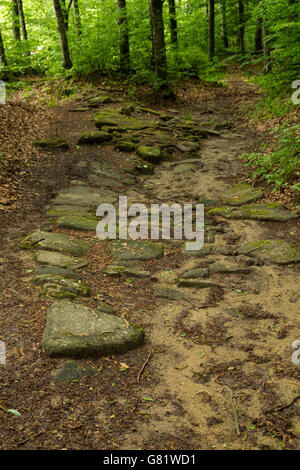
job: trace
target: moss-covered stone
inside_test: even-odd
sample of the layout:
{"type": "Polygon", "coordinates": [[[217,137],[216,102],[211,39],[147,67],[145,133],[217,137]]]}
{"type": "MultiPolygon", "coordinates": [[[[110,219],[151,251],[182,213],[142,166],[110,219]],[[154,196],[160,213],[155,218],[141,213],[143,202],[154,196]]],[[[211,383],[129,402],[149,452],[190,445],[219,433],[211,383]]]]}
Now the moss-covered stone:
{"type": "Polygon", "coordinates": [[[59,137],[53,137],[48,139],[42,140],[38,140],[33,142],[33,145],[39,147],[47,149],[58,149],[65,150],[69,148],[69,146],[67,142],[63,139],[59,137]]]}
{"type": "Polygon", "coordinates": [[[46,325],[42,339],[42,350],[48,355],[52,357],[65,356],[78,357],[101,356],[107,356],[118,353],[122,353],[137,347],[144,341],[144,332],[139,326],[128,324],[128,322],[114,315],[98,312],[87,307],[68,301],[61,302],[56,302],[48,309],[46,325]]]}
{"type": "Polygon", "coordinates": [[[82,240],[73,238],[61,233],[47,232],[36,230],[24,239],[20,246],[25,249],[40,249],[56,251],[74,254],[75,255],[81,255],[91,248],[93,241],[87,242],[82,240]]]}
{"type": "Polygon", "coordinates": [[[225,287],[223,285],[217,282],[209,280],[189,279],[182,279],[178,282],[179,287],[185,287],[200,288],[200,289],[205,288],[216,287],[221,288],[225,287]]]}
{"type": "Polygon", "coordinates": [[[177,174],[184,174],[192,172],[195,172],[197,168],[196,166],[192,164],[187,163],[185,164],[181,164],[177,165],[174,169],[174,173],[177,174]]]}
{"type": "Polygon", "coordinates": [[[206,268],[199,268],[195,269],[189,270],[183,273],[182,276],[183,279],[202,278],[207,278],[209,275],[208,269],[206,268]]]}
{"type": "Polygon", "coordinates": [[[138,154],[142,159],[154,164],[155,164],[159,163],[162,159],[162,154],[160,148],[143,145],[137,148],[137,152],[138,154]]]}
{"type": "Polygon", "coordinates": [[[283,265],[296,263],[300,262],[300,249],[290,244],[284,240],[270,239],[272,240],[262,240],[254,241],[247,243],[242,246],[238,249],[239,254],[243,254],[248,256],[253,257],[263,262],[267,263],[283,265]]]}
{"type": "Polygon", "coordinates": [[[224,265],[221,263],[216,262],[209,265],[209,271],[213,273],[234,274],[234,273],[239,274],[247,274],[251,271],[249,267],[237,266],[228,266],[224,265]]]}
{"type": "Polygon", "coordinates": [[[53,251],[39,250],[35,252],[35,260],[37,264],[54,266],[71,270],[77,269],[81,269],[84,267],[88,266],[87,262],[80,258],[73,258],[64,254],[53,251]]]}
{"type": "Polygon", "coordinates": [[[61,228],[73,229],[77,230],[90,231],[95,232],[96,230],[97,225],[99,221],[100,220],[95,217],[86,217],[78,215],[71,215],[69,216],[65,216],[61,217],[56,220],[56,225],[61,228]]]}
{"type": "Polygon", "coordinates": [[[283,208],[281,204],[256,204],[246,205],[239,207],[231,207],[227,206],[214,208],[207,213],[210,215],[216,215],[221,216],[228,219],[242,219],[274,221],[282,222],[291,220],[298,217],[298,216],[283,208]]]}
{"type": "Polygon", "coordinates": [[[50,275],[54,275],[69,279],[78,280],[80,279],[80,277],[77,273],[73,271],[68,269],[50,265],[41,265],[36,267],[34,273],[36,279],[37,276],[50,275]]]}
{"type": "Polygon", "coordinates": [[[116,142],[115,147],[118,150],[126,152],[132,152],[136,150],[137,146],[135,143],[128,141],[121,141],[121,140],[116,142]]]}
{"type": "Polygon", "coordinates": [[[97,373],[97,369],[92,367],[88,365],[80,365],[76,360],[71,360],[66,363],[56,371],[52,376],[52,380],[57,383],[79,381],[82,377],[95,375],[97,373]]]}
{"type": "Polygon", "coordinates": [[[95,96],[87,100],[90,107],[96,107],[100,106],[104,104],[108,104],[113,102],[112,98],[110,96],[104,95],[97,95],[99,96],[95,96]]]}
{"type": "Polygon", "coordinates": [[[198,250],[187,250],[186,247],[186,243],[183,251],[184,255],[197,257],[201,258],[212,253],[212,251],[211,247],[204,247],[198,250]]]}
{"type": "Polygon", "coordinates": [[[183,298],[183,293],[175,289],[170,288],[166,287],[158,287],[154,289],[154,296],[158,298],[165,298],[169,300],[178,300],[183,298]]]}
{"type": "Polygon", "coordinates": [[[162,244],[141,240],[114,240],[109,243],[109,248],[113,257],[117,259],[126,260],[146,260],[158,258],[163,258],[163,248],[162,244]]]}
{"type": "Polygon", "coordinates": [[[141,161],[137,161],[135,165],[135,169],[138,173],[147,175],[149,174],[153,174],[154,172],[154,166],[152,163],[143,161],[144,160],[139,160],[141,161]]]}
{"type": "Polygon", "coordinates": [[[77,215],[86,217],[91,218],[89,217],[94,217],[94,214],[88,212],[88,208],[80,206],[64,205],[56,205],[52,207],[46,212],[46,216],[52,218],[72,215],[77,216],[77,215]]]}
{"type": "Polygon", "coordinates": [[[82,134],[79,139],[78,142],[79,145],[84,144],[91,144],[100,143],[112,140],[112,136],[109,132],[99,131],[95,130],[97,131],[87,131],[82,134]]]}
{"type": "Polygon", "coordinates": [[[244,183],[240,183],[232,187],[231,187],[225,195],[224,200],[225,205],[232,206],[239,206],[257,201],[263,197],[263,193],[260,189],[255,189],[254,187],[244,183]]]}
{"type": "Polygon", "coordinates": [[[70,188],[61,191],[54,201],[55,205],[76,205],[88,208],[97,208],[101,204],[107,203],[110,204],[114,204],[117,200],[116,193],[107,189],[98,188],[82,186],[71,186],[70,188]]]}
{"type": "Polygon", "coordinates": [[[107,275],[105,276],[116,277],[120,277],[126,270],[127,269],[123,266],[113,265],[109,265],[103,270],[103,274],[107,275]]]}
{"type": "Polygon", "coordinates": [[[97,312],[101,312],[110,314],[114,314],[115,313],[115,309],[109,304],[105,302],[98,302],[97,311],[97,312]]]}
{"type": "Polygon", "coordinates": [[[195,142],[191,141],[187,140],[189,141],[179,141],[177,144],[177,148],[181,151],[188,154],[197,152],[198,151],[200,147],[199,142],[195,142]]]}
{"type": "Polygon", "coordinates": [[[108,188],[114,191],[120,191],[122,188],[122,184],[124,181],[123,179],[122,183],[120,180],[115,180],[106,176],[105,178],[102,174],[93,173],[88,175],[88,179],[90,184],[97,188],[97,187],[102,188],[108,188]]]}
{"type": "Polygon", "coordinates": [[[44,295],[59,299],[68,298],[75,298],[79,296],[85,297],[89,296],[89,289],[80,282],[73,281],[54,274],[46,274],[42,275],[38,275],[33,278],[33,282],[44,287],[41,290],[41,295],[44,295]]]}
{"type": "Polygon", "coordinates": [[[113,109],[106,109],[99,113],[95,117],[95,124],[97,128],[102,128],[103,126],[116,127],[122,130],[128,130],[126,129],[136,130],[148,128],[155,127],[155,121],[149,120],[144,120],[124,115],[117,111],[113,109]]]}

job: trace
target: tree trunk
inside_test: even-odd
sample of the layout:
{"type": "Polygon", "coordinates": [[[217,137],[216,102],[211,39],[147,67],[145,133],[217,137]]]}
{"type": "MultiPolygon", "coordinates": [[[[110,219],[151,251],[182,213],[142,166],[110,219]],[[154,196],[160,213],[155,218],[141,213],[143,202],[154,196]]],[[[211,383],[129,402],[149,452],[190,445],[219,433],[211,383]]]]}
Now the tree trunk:
{"type": "Polygon", "coordinates": [[[244,13],[244,0],[239,0],[238,3],[238,43],[242,54],[245,54],[245,32],[244,13]]]}
{"type": "Polygon", "coordinates": [[[78,0],[73,0],[73,3],[74,17],[76,28],[77,34],[80,38],[82,34],[82,28],[80,12],[78,0]]]}
{"type": "Polygon", "coordinates": [[[1,65],[6,66],[7,66],[7,61],[5,53],[4,45],[2,35],[0,29],[0,61],[1,65]]]}
{"type": "Polygon", "coordinates": [[[221,0],[220,6],[221,14],[221,20],[222,36],[223,44],[225,49],[228,49],[229,45],[227,27],[227,19],[226,4],[226,0],[221,0]]]}
{"type": "Polygon", "coordinates": [[[26,26],[24,13],[23,6],[23,1],[21,0],[17,0],[18,9],[20,20],[22,32],[22,35],[24,40],[28,40],[28,38],[26,26]]]}
{"type": "Polygon", "coordinates": [[[66,69],[70,69],[72,68],[72,64],[70,56],[68,41],[67,35],[66,32],[65,22],[60,2],[60,0],[53,0],[54,7],[56,16],[58,30],[60,37],[62,57],[62,63],[64,68],[66,69]]]}
{"type": "Polygon", "coordinates": [[[130,52],[129,43],[128,26],[127,17],[126,4],[126,0],[117,0],[118,12],[119,17],[118,21],[120,30],[120,45],[119,43],[120,51],[120,72],[124,74],[129,73],[130,69],[130,52]]]}
{"type": "Polygon", "coordinates": [[[265,60],[265,63],[264,68],[265,72],[270,72],[272,68],[271,61],[271,53],[269,36],[269,32],[266,26],[263,26],[263,48],[265,60]]]}
{"type": "Polygon", "coordinates": [[[170,27],[171,43],[173,47],[177,49],[178,47],[178,41],[177,26],[176,7],[175,0],[168,0],[169,6],[170,23],[170,27]]]}
{"type": "Polygon", "coordinates": [[[256,29],[255,38],[255,53],[258,54],[262,53],[263,49],[263,39],[262,22],[262,18],[259,18],[258,21],[256,29]]]}
{"type": "Polygon", "coordinates": [[[151,69],[154,69],[155,67],[155,62],[154,45],[153,30],[153,26],[152,9],[151,0],[148,0],[149,11],[150,21],[150,35],[152,48],[151,55],[151,69]]]}
{"type": "Polygon", "coordinates": [[[166,84],[167,80],[167,67],[166,50],[164,33],[163,12],[163,0],[151,0],[152,29],[153,39],[153,46],[155,66],[155,71],[157,78],[166,84]]]}
{"type": "Polygon", "coordinates": [[[215,0],[209,0],[208,5],[208,50],[209,60],[212,60],[215,54],[215,0]]]}
{"type": "Polygon", "coordinates": [[[62,14],[64,21],[66,33],[68,31],[69,25],[69,11],[71,6],[72,0],[70,0],[69,8],[68,6],[67,8],[66,1],[67,0],[60,0],[60,2],[62,14]]]}
{"type": "Polygon", "coordinates": [[[21,39],[20,28],[20,21],[18,4],[17,0],[12,0],[11,3],[12,19],[12,23],[13,37],[15,40],[19,40],[21,39]]]}

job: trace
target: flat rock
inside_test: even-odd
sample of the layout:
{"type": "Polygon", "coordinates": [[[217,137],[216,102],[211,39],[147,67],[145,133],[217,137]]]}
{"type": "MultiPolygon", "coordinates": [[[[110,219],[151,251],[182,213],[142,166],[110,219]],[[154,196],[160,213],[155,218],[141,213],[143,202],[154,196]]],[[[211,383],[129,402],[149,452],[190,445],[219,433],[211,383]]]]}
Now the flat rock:
{"type": "Polygon", "coordinates": [[[230,188],[227,193],[226,192],[224,201],[225,205],[234,206],[239,206],[253,202],[257,201],[263,197],[263,193],[260,189],[255,189],[254,187],[244,183],[240,183],[230,188]]]}
{"type": "Polygon", "coordinates": [[[154,289],[154,296],[158,298],[165,298],[169,300],[178,300],[183,298],[183,293],[175,289],[170,288],[166,287],[158,287],[154,289]]]}
{"type": "Polygon", "coordinates": [[[114,315],[96,311],[82,305],[67,301],[56,302],[48,309],[46,325],[42,339],[42,348],[43,352],[52,357],[59,356],[84,357],[95,356],[107,356],[118,353],[122,353],[135,348],[143,342],[144,336],[144,332],[140,327],[130,324],[126,321],[114,315]]]}
{"type": "Polygon", "coordinates": [[[300,262],[300,249],[290,244],[284,240],[277,240],[272,239],[270,240],[264,240],[254,241],[247,243],[242,246],[238,249],[239,254],[243,254],[248,256],[253,257],[263,262],[267,263],[283,265],[296,263],[300,262]]]}
{"type": "Polygon", "coordinates": [[[113,257],[123,260],[148,260],[156,258],[163,258],[163,246],[159,243],[155,243],[143,240],[114,240],[109,243],[109,248],[113,257]]]}
{"type": "Polygon", "coordinates": [[[102,301],[103,302],[98,302],[98,306],[96,310],[99,312],[107,313],[109,314],[113,314],[115,313],[115,309],[111,305],[107,303],[102,301]]]}
{"type": "Polygon", "coordinates": [[[54,201],[54,204],[59,205],[73,205],[83,206],[91,208],[95,208],[104,203],[113,204],[118,200],[116,194],[111,191],[103,189],[91,187],[86,187],[81,185],[79,186],[73,186],[68,189],[61,191],[54,201]]]}
{"type": "Polygon", "coordinates": [[[100,175],[102,174],[97,174],[93,173],[88,175],[88,179],[89,183],[93,185],[94,187],[109,188],[113,190],[118,191],[122,189],[122,184],[120,180],[115,180],[106,176],[100,175]]]}
{"type": "Polygon", "coordinates": [[[219,207],[212,209],[207,213],[210,215],[216,215],[221,216],[228,219],[242,219],[274,221],[282,222],[291,220],[298,217],[298,216],[283,208],[281,204],[273,203],[271,204],[256,204],[246,205],[239,207],[228,207],[230,206],[219,207]]]}
{"type": "Polygon", "coordinates": [[[46,216],[51,218],[65,216],[74,215],[78,215],[86,217],[93,217],[93,214],[89,213],[87,208],[82,206],[62,205],[56,205],[52,207],[47,211],[46,216]]]}
{"type": "Polygon", "coordinates": [[[55,372],[52,377],[52,380],[57,383],[66,382],[79,381],[82,377],[87,376],[92,376],[97,373],[97,369],[92,367],[88,365],[82,365],[75,360],[71,360],[66,363],[55,372]]]}
{"type": "Polygon", "coordinates": [[[89,107],[96,107],[100,106],[104,104],[108,104],[113,102],[113,100],[110,96],[104,95],[99,95],[88,99],[88,103],[89,107]]]}
{"type": "Polygon", "coordinates": [[[135,165],[135,169],[138,173],[147,175],[148,174],[153,174],[154,172],[154,166],[152,163],[141,160],[142,161],[137,161],[135,165]]]}
{"type": "Polygon", "coordinates": [[[73,238],[61,233],[47,232],[39,230],[36,230],[24,239],[20,246],[25,249],[40,249],[56,251],[68,253],[76,255],[81,255],[90,249],[93,243],[92,241],[88,242],[78,239],[73,238]]]}
{"type": "Polygon", "coordinates": [[[78,215],[69,215],[71,216],[67,216],[59,217],[56,221],[56,225],[61,228],[74,229],[76,230],[91,231],[95,232],[96,230],[97,225],[99,221],[100,220],[95,217],[86,217],[78,215]]]}
{"type": "Polygon", "coordinates": [[[198,142],[188,141],[181,141],[177,143],[177,148],[181,151],[185,153],[195,152],[199,150],[200,146],[198,142]]]}
{"type": "Polygon", "coordinates": [[[183,250],[184,255],[197,257],[200,258],[204,257],[211,254],[212,252],[212,251],[211,247],[202,247],[201,249],[197,250],[187,250],[185,244],[184,248],[184,252],[183,250]]]}
{"type": "Polygon", "coordinates": [[[44,140],[38,140],[33,142],[33,145],[39,147],[47,149],[60,149],[65,150],[69,148],[69,146],[67,142],[63,139],[59,137],[54,137],[44,140]]]}
{"type": "Polygon", "coordinates": [[[174,169],[174,173],[177,174],[185,174],[190,172],[194,172],[198,169],[197,168],[195,165],[191,164],[178,164],[174,169]]]}
{"type": "Polygon", "coordinates": [[[207,268],[199,268],[195,269],[189,270],[183,273],[182,277],[183,279],[198,278],[206,278],[209,276],[209,272],[207,268]]]}
{"type": "Polygon", "coordinates": [[[91,144],[100,143],[112,140],[112,135],[109,133],[103,131],[99,131],[95,130],[97,131],[87,131],[82,134],[79,139],[78,142],[79,145],[84,144],[91,144]]]}
{"type": "Polygon", "coordinates": [[[44,274],[40,275],[35,275],[32,281],[39,285],[43,285],[43,289],[41,290],[41,294],[56,298],[75,298],[79,296],[85,297],[89,296],[89,289],[85,286],[79,281],[71,280],[58,275],[50,274],[44,274]]]}
{"type": "Polygon", "coordinates": [[[40,265],[48,265],[57,267],[64,268],[71,270],[78,269],[88,266],[87,262],[80,258],[73,258],[69,256],[54,251],[38,250],[35,254],[35,261],[40,265]]]}
{"type": "Polygon", "coordinates": [[[126,152],[131,152],[136,150],[137,146],[136,144],[130,141],[118,141],[117,143],[116,141],[115,148],[118,150],[126,152]]]}
{"type": "Polygon", "coordinates": [[[209,271],[213,273],[218,273],[231,274],[229,273],[235,274],[233,273],[247,274],[251,271],[249,267],[237,266],[227,266],[217,262],[216,263],[212,263],[209,267],[209,271]]]}
{"type": "Polygon", "coordinates": [[[144,145],[137,147],[137,152],[138,154],[142,159],[154,164],[155,164],[159,163],[162,159],[162,154],[160,149],[161,148],[144,145]]]}
{"type": "Polygon", "coordinates": [[[104,126],[114,127],[123,130],[131,129],[132,130],[139,130],[147,128],[155,127],[155,121],[151,120],[147,120],[141,119],[136,118],[122,114],[114,109],[107,109],[98,113],[95,117],[95,124],[97,128],[101,128],[104,126]]]}
{"type": "Polygon", "coordinates": [[[56,275],[69,279],[79,280],[80,276],[75,272],[74,271],[56,266],[46,265],[39,265],[41,266],[37,266],[34,272],[35,277],[36,276],[43,275],[56,275]]]}
{"type": "Polygon", "coordinates": [[[178,284],[179,287],[187,287],[201,288],[206,288],[215,287],[221,288],[225,287],[221,284],[213,281],[208,280],[188,279],[181,279],[178,284]]]}

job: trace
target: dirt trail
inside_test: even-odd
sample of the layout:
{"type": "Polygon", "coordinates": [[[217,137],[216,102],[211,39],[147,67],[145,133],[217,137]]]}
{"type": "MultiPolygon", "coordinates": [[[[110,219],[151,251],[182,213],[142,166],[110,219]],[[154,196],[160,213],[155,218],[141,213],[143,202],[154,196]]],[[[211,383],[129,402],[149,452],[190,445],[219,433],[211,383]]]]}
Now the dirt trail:
{"type": "MultiPolygon", "coordinates": [[[[91,290],[90,298],[75,300],[94,309],[100,300],[110,303],[123,318],[144,327],[146,334],[145,344],[136,350],[107,358],[79,360],[80,364],[93,366],[98,373],[67,383],[55,383],[52,376],[68,359],[51,359],[40,352],[40,341],[45,323],[46,309],[54,300],[40,296],[40,288],[32,285],[31,279],[35,264],[31,253],[18,248],[22,238],[37,228],[62,232],[86,240],[97,238],[93,233],[58,228],[44,216],[47,204],[74,179],[86,183],[91,166],[97,163],[118,172],[132,164],[132,154],[115,151],[111,144],[76,147],[78,136],[85,130],[93,130],[93,111],[70,113],[71,104],[58,109],[51,131],[64,137],[71,145],[71,151],[51,153],[43,168],[36,170],[33,188],[41,194],[39,206],[15,225],[4,228],[0,259],[2,298],[0,339],[7,343],[7,365],[0,372],[0,448],[52,449],[260,449],[299,448],[300,427],[299,366],[292,363],[292,343],[299,338],[300,264],[279,265],[260,262],[238,253],[239,246],[257,240],[280,239],[299,245],[299,221],[228,220],[216,215],[208,224],[214,226],[205,245],[211,251],[204,256],[184,256],[181,241],[164,241],[164,258],[134,262],[135,266],[155,274],[156,279],[105,276],[102,271],[114,261],[105,242],[95,246],[85,257],[90,267],[82,270],[82,280],[91,290]],[[216,262],[232,267],[244,267],[246,272],[230,273],[210,272],[209,278],[216,286],[203,289],[192,287],[178,287],[178,281],[186,271],[197,269],[208,270],[209,265],[216,262]],[[154,296],[156,287],[166,287],[181,293],[181,298],[170,300],[154,296]],[[10,408],[21,412],[19,418],[5,411],[10,408]],[[41,188],[41,180],[48,184],[41,188]]],[[[200,160],[178,151],[177,161],[165,161],[156,167],[153,175],[138,176],[139,184],[125,190],[130,201],[138,203],[163,202],[171,204],[193,202],[202,196],[211,201],[220,201],[232,183],[240,180],[246,174],[237,155],[257,146],[258,135],[237,125],[241,115],[238,103],[231,102],[232,110],[223,105],[233,96],[236,83],[231,83],[228,91],[213,90],[190,105],[182,95],[176,108],[176,116],[188,115],[201,127],[213,117],[219,124],[225,122],[234,111],[231,128],[219,130],[220,135],[201,140],[200,160]],[[186,172],[177,172],[179,160],[192,161],[186,172]]],[[[251,94],[251,88],[240,82],[240,92],[251,94]]]]}

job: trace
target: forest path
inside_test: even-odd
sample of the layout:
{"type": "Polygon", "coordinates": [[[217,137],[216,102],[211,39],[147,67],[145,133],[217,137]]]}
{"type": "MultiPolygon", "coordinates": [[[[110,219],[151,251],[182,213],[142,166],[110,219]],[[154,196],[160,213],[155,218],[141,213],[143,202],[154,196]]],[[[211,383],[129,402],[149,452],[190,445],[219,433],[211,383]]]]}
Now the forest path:
{"type": "MultiPolygon", "coordinates": [[[[40,185],[39,207],[30,209],[18,227],[11,225],[5,229],[1,257],[3,304],[1,315],[6,328],[0,335],[7,348],[7,365],[1,372],[1,411],[3,419],[0,431],[2,448],[151,449],[258,449],[299,448],[299,368],[292,361],[292,343],[299,338],[299,252],[288,244],[298,243],[299,223],[292,212],[282,207],[267,206],[268,196],[250,187],[231,187],[246,175],[236,156],[254,147],[258,136],[238,124],[240,117],[237,102],[242,92],[251,96],[251,88],[243,82],[237,84],[232,81],[228,90],[210,89],[203,98],[184,103],[184,91],[176,107],[155,107],[156,114],[124,101],[100,106],[98,111],[123,106],[117,127],[128,127],[109,141],[109,121],[117,118],[111,113],[105,127],[102,121],[100,134],[89,136],[98,140],[96,145],[76,144],[83,131],[94,131],[92,103],[93,97],[56,109],[56,121],[51,123],[51,133],[63,137],[72,147],[67,150],[50,150],[42,167],[36,171],[36,188],[40,185]],[[128,195],[128,205],[135,203],[204,203],[206,228],[204,249],[193,253],[183,252],[183,240],[161,240],[165,256],[151,252],[148,260],[142,259],[137,248],[126,258],[127,245],[122,241],[114,252],[106,242],[99,242],[96,236],[94,211],[99,202],[113,202],[120,195],[128,195]],[[142,326],[145,331],[145,344],[120,355],[75,360],[48,357],[40,348],[47,310],[54,302],[58,294],[77,304],[121,317],[125,333],[129,322],[142,326]],[[264,244],[246,245],[253,241],[284,240],[286,244],[264,244]],[[51,244],[55,233],[69,237],[54,240],[60,247],[58,256],[51,244]],[[158,158],[152,147],[161,152],[153,174],[151,162],[158,158]],[[22,415],[17,417],[5,412],[9,408],[18,410],[22,415]],[[24,247],[32,250],[19,250],[23,237],[30,235],[24,247]],[[226,219],[223,211],[207,212],[218,206],[226,207],[226,219]],[[139,152],[146,160],[140,160],[128,149],[139,152]],[[203,129],[208,127],[213,131],[205,138],[203,129]],[[31,282],[34,269],[36,280],[42,287],[31,282]],[[74,112],[88,102],[88,109],[74,112]],[[68,259],[62,257],[62,252],[73,255],[68,259]],[[232,404],[236,400],[237,419],[232,404]],[[234,111],[232,122],[228,123],[228,117],[234,111]],[[90,241],[94,242],[92,248],[85,248],[90,241]]],[[[54,344],[51,336],[44,350],[62,346],[54,344]]],[[[78,323],[82,335],[86,326],[78,323]]],[[[78,352],[78,343],[69,347],[78,352]]]]}

